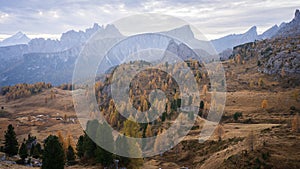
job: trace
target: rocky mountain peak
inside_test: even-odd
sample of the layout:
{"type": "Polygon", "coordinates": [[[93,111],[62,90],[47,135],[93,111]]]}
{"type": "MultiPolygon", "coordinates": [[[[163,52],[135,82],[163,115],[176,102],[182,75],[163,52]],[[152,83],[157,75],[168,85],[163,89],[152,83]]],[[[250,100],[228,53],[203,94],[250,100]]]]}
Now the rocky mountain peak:
{"type": "Polygon", "coordinates": [[[295,13],[295,19],[300,19],[300,12],[298,8],[295,13]]]}

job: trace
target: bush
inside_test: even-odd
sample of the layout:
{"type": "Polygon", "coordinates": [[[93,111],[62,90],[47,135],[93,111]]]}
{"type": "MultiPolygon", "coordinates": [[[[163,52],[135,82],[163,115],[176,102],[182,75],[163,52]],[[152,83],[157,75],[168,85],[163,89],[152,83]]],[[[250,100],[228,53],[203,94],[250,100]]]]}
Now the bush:
{"type": "Polygon", "coordinates": [[[291,106],[290,109],[291,110],[296,110],[295,106],[291,106]]]}
{"type": "Polygon", "coordinates": [[[241,118],[242,116],[242,112],[235,112],[233,116],[233,118],[236,122],[240,116],[241,118]]]}

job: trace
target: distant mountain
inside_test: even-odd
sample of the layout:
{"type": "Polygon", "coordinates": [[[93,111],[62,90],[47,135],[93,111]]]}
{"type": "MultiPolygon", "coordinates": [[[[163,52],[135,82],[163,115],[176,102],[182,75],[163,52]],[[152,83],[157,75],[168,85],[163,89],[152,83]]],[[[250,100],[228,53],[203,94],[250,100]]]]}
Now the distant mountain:
{"type": "Polygon", "coordinates": [[[266,39],[273,37],[278,31],[280,28],[276,25],[274,25],[274,26],[270,28],[260,35],[258,37],[259,40],[266,39]]]}
{"type": "Polygon", "coordinates": [[[273,26],[264,32],[262,34],[258,35],[256,26],[251,27],[249,30],[242,34],[236,34],[228,35],[224,37],[217,39],[211,41],[218,53],[222,53],[224,51],[228,49],[233,49],[233,47],[238,46],[238,45],[250,42],[254,42],[256,40],[260,40],[267,39],[271,38],[276,35],[280,28],[276,25],[273,26]]]}
{"type": "Polygon", "coordinates": [[[0,64],[0,86],[13,84],[26,82],[28,83],[32,83],[40,81],[50,82],[57,85],[63,83],[70,82],[72,75],[76,59],[87,40],[95,33],[102,38],[120,38],[124,36],[112,25],[100,26],[94,23],[94,26],[83,31],[76,31],[72,30],[62,34],[60,40],[55,40],[39,38],[31,40],[27,45],[20,45],[0,47],[0,64]]]}
{"type": "Polygon", "coordinates": [[[291,22],[287,23],[283,23],[281,24],[279,29],[278,32],[272,37],[284,37],[300,35],[300,12],[298,8],[295,12],[295,16],[291,22]]]}
{"type": "Polygon", "coordinates": [[[253,26],[246,32],[242,34],[236,34],[228,35],[224,37],[217,39],[211,41],[215,48],[219,53],[227,49],[231,49],[235,46],[249,42],[252,42],[258,39],[257,28],[256,26],[253,26]]]}
{"type": "Polygon", "coordinates": [[[290,37],[295,36],[300,34],[300,11],[297,9],[295,13],[295,17],[294,18],[291,22],[287,23],[282,23],[279,27],[275,25],[260,35],[258,35],[256,30],[256,26],[251,27],[248,31],[242,34],[236,34],[230,35],[217,39],[211,41],[215,47],[215,48],[219,53],[227,49],[231,49],[235,46],[236,46],[250,42],[254,42],[255,40],[259,40],[268,39],[276,37],[290,37]]]}
{"type": "Polygon", "coordinates": [[[197,50],[206,51],[203,53],[207,53],[214,54],[215,52],[214,48],[210,41],[199,40],[195,38],[194,34],[190,26],[188,25],[184,25],[184,26],[168,31],[163,32],[159,32],[161,33],[174,38],[187,45],[189,45],[189,47],[195,50],[197,50]]]}
{"type": "Polygon", "coordinates": [[[58,52],[67,50],[75,47],[79,47],[83,45],[95,32],[100,31],[105,31],[107,30],[103,27],[99,26],[98,24],[94,24],[93,28],[89,28],[84,31],[77,31],[79,32],[72,30],[68,31],[62,34],[60,40],[55,40],[39,38],[34,39],[30,41],[28,45],[29,51],[29,53],[43,53],[58,52]]]}
{"type": "Polygon", "coordinates": [[[7,38],[0,42],[0,46],[11,46],[21,44],[28,44],[29,40],[30,42],[30,38],[28,38],[25,34],[21,32],[17,32],[16,34],[8,38],[7,38]]]}

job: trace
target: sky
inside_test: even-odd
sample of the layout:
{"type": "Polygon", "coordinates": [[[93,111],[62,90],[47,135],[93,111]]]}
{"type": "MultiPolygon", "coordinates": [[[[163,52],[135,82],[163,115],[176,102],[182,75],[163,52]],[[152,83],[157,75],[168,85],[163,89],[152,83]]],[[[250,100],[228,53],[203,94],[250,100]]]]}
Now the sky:
{"type": "Polygon", "coordinates": [[[125,1],[119,0],[0,0],[0,41],[20,31],[27,34],[31,38],[42,37],[46,38],[59,39],[61,33],[71,30],[84,30],[96,23],[100,25],[105,25],[127,16],[146,13],[156,13],[174,16],[184,20],[196,27],[208,39],[215,39],[229,34],[246,32],[250,27],[255,25],[258,29],[258,33],[261,33],[272,26],[284,22],[289,22],[294,16],[295,9],[300,8],[300,1],[296,0],[253,0],[249,1],[239,0],[161,0],[129,0],[125,1]]]}

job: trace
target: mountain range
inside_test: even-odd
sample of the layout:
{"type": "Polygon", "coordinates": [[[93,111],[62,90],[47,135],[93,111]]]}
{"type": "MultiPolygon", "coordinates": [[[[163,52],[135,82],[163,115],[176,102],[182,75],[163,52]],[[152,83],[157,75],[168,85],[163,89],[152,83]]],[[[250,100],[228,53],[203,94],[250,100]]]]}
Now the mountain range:
{"type": "MultiPolygon", "coordinates": [[[[0,86],[16,84],[17,83],[33,83],[39,81],[51,82],[55,85],[70,82],[71,80],[75,62],[84,44],[97,32],[97,36],[101,37],[103,43],[115,43],[125,38],[114,25],[101,26],[94,24],[92,28],[89,28],[84,31],[68,31],[62,34],[61,38],[57,40],[38,38],[30,40],[25,34],[19,32],[15,35],[0,42],[0,58],[2,61],[0,64],[0,86]]],[[[300,34],[299,28],[300,24],[300,15],[298,9],[295,14],[295,18],[290,23],[284,23],[279,26],[275,25],[260,35],[257,34],[256,26],[251,27],[249,30],[242,34],[234,34],[210,41],[204,41],[196,39],[189,25],[164,32],[158,32],[175,39],[179,39],[181,42],[172,40],[166,41],[161,41],[158,36],[153,36],[151,40],[143,41],[143,38],[138,39],[140,44],[140,50],[150,46],[157,47],[157,42],[161,43],[159,46],[164,50],[174,51],[181,55],[182,59],[188,59],[188,57],[194,57],[194,53],[190,51],[190,47],[199,54],[207,57],[215,51],[211,47],[211,43],[219,54],[223,51],[230,53],[227,49],[231,49],[235,46],[249,42],[283,36],[292,36],[295,34],[300,34]],[[189,47],[183,44],[189,44],[189,47]]],[[[107,56],[106,59],[113,66],[117,64],[118,60],[112,61],[117,56],[125,56],[134,50],[139,50],[130,48],[130,42],[122,44],[122,50],[117,50],[110,54],[115,56],[107,56]]]]}

